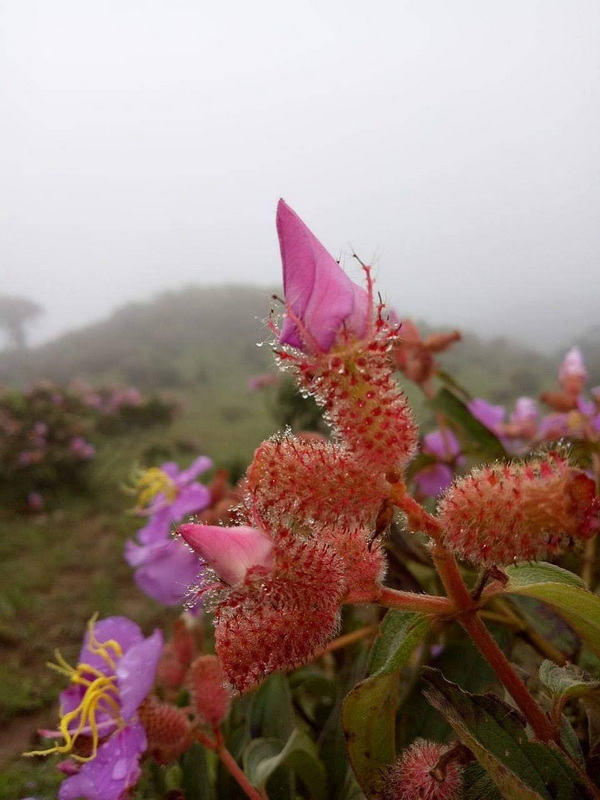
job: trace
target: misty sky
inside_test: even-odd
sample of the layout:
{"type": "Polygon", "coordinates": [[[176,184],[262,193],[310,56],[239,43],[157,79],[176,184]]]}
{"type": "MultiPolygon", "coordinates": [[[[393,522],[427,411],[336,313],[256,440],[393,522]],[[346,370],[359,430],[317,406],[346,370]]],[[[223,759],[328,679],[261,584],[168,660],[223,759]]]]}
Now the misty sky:
{"type": "MultiPolygon", "coordinates": [[[[556,345],[600,321],[600,3],[596,0],[317,0],[295,4],[271,0],[0,0],[0,293],[22,294],[40,302],[48,311],[36,330],[40,339],[107,314],[114,306],[189,282],[279,284],[279,256],[274,224],[275,201],[283,195],[337,258],[354,250],[365,260],[375,262],[378,287],[402,315],[472,327],[492,335],[504,330],[539,344],[556,345]]],[[[358,277],[357,263],[349,259],[347,268],[358,277]]]]}

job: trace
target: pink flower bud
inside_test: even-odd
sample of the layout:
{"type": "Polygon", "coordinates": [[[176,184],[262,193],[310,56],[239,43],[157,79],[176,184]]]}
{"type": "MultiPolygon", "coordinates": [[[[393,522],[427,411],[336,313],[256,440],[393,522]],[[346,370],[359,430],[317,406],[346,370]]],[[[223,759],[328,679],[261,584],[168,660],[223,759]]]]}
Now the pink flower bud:
{"type": "Polygon", "coordinates": [[[441,758],[448,750],[447,746],[422,739],[418,739],[404,751],[397,762],[386,775],[387,780],[383,793],[385,800],[416,800],[420,798],[427,800],[457,800],[461,797],[463,767],[455,761],[451,761],[438,769],[436,767],[441,758]]]}
{"type": "Polygon", "coordinates": [[[211,567],[222,581],[232,586],[243,582],[248,570],[253,567],[262,567],[269,572],[274,565],[273,542],[265,533],[257,529],[243,526],[230,528],[189,523],[179,526],[177,532],[207,565],[211,567]]]}
{"type": "Polygon", "coordinates": [[[534,560],[549,554],[556,554],[573,539],[587,540],[597,531],[599,502],[595,494],[595,482],[581,471],[570,467],[566,461],[554,452],[545,457],[523,464],[497,465],[480,468],[455,483],[440,501],[438,513],[446,545],[460,556],[473,563],[485,565],[508,564],[518,560],[534,560]]]}
{"type": "Polygon", "coordinates": [[[333,258],[297,215],[284,201],[280,199],[277,210],[277,225],[283,268],[284,295],[288,312],[280,334],[280,342],[297,348],[306,352],[329,351],[342,327],[359,338],[363,338],[367,331],[370,314],[369,299],[367,292],[352,282],[333,258]]]}

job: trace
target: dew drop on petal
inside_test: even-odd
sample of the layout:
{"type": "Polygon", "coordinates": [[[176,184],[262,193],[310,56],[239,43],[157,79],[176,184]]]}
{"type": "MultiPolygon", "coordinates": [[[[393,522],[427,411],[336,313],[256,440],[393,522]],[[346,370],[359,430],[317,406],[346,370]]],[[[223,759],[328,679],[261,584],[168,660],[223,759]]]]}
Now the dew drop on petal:
{"type": "Polygon", "coordinates": [[[127,777],[129,766],[128,760],[124,758],[117,760],[113,767],[111,774],[111,778],[116,781],[122,780],[127,777]]]}

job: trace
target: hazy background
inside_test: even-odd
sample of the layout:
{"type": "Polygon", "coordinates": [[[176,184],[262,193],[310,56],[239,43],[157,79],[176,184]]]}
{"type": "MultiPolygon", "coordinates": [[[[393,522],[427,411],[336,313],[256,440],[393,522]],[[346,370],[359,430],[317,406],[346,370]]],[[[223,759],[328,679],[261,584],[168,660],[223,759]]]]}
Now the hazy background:
{"type": "MultiPolygon", "coordinates": [[[[279,281],[279,258],[274,223],[275,200],[283,195],[337,257],[354,250],[377,267],[378,286],[401,314],[473,328],[483,334],[507,333],[548,350],[596,324],[600,287],[599,169],[600,5],[596,0],[408,0],[381,2],[323,0],[293,4],[269,0],[217,2],[173,0],[8,0],[0,3],[0,293],[27,295],[47,309],[31,337],[38,341],[105,315],[117,305],[187,283],[251,282],[275,286],[279,281]]],[[[358,277],[356,263],[349,259],[347,268],[358,277]]]]}

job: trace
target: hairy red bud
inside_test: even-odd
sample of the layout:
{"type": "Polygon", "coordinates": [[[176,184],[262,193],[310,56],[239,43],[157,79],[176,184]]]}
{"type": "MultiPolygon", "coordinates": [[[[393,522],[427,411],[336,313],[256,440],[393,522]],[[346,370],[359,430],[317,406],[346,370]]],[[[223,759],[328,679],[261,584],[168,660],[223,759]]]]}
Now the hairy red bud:
{"type": "Polygon", "coordinates": [[[458,800],[461,796],[463,767],[455,761],[446,762],[440,769],[436,769],[438,763],[448,750],[447,746],[422,739],[418,739],[402,753],[395,765],[388,771],[383,796],[386,800],[458,800]]]}
{"type": "Polygon", "coordinates": [[[464,559],[481,565],[508,564],[518,560],[532,560],[557,553],[573,539],[587,540],[597,531],[599,502],[596,496],[594,481],[581,471],[570,467],[556,452],[523,464],[488,466],[474,471],[454,484],[440,501],[438,513],[446,545],[464,559]]]}
{"type": "Polygon", "coordinates": [[[230,702],[230,694],[223,686],[225,679],[218,658],[213,655],[201,655],[192,663],[188,676],[188,684],[193,702],[201,721],[212,728],[218,727],[228,713],[230,702]]]}
{"type": "Polygon", "coordinates": [[[175,760],[188,749],[192,741],[191,726],[187,716],[182,710],[176,707],[162,702],[152,695],[149,695],[138,710],[138,715],[147,735],[149,753],[159,764],[166,764],[175,760]]]}

